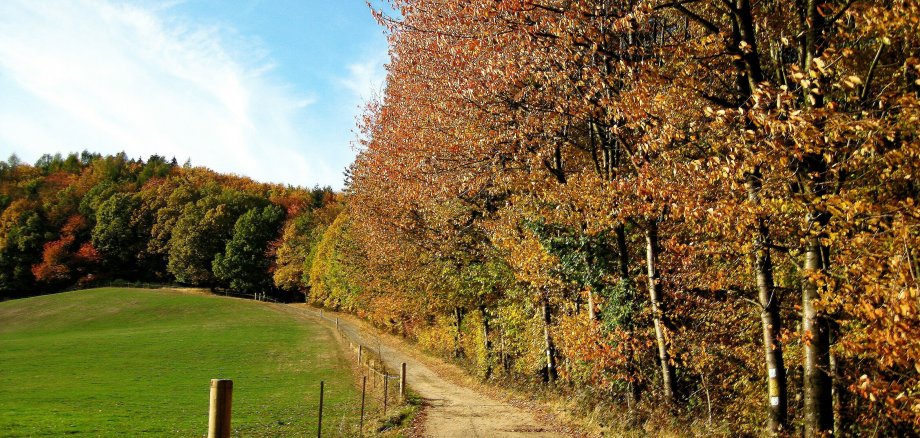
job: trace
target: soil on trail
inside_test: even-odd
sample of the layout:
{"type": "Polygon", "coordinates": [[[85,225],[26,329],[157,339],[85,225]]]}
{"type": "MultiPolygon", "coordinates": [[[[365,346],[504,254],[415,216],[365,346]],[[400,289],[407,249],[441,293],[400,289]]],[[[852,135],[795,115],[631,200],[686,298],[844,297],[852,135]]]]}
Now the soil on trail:
{"type": "MultiPolygon", "coordinates": [[[[423,434],[427,437],[463,438],[472,437],[561,437],[566,435],[554,430],[553,426],[541,421],[532,413],[449,381],[409,353],[362,328],[362,323],[351,316],[338,315],[339,326],[346,336],[352,340],[379,350],[387,367],[393,370],[399,369],[401,363],[407,363],[407,382],[410,388],[424,400],[423,434]]],[[[290,309],[330,325],[328,321],[322,318],[319,312],[303,304],[285,306],[290,309]]]]}

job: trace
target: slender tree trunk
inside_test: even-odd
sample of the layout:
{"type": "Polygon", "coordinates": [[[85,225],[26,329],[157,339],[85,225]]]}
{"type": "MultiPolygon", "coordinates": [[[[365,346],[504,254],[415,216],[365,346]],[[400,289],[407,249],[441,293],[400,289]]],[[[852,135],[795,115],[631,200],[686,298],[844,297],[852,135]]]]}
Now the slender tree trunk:
{"type": "Polygon", "coordinates": [[[661,299],[662,291],[659,274],[657,270],[658,242],[657,221],[649,220],[646,232],[648,284],[650,297],[650,303],[652,310],[662,376],[662,385],[666,403],[673,404],[675,396],[675,378],[674,371],[669,354],[665,331],[664,316],[661,310],[661,299]]]}
{"type": "MultiPolygon", "coordinates": [[[[632,284],[629,273],[629,257],[626,236],[625,225],[621,223],[616,228],[617,243],[619,256],[618,258],[619,264],[619,274],[621,283],[632,290],[632,284]]],[[[641,389],[635,378],[638,374],[638,368],[634,362],[634,351],[630,346],[627,350],[627,372],[632,380],[629,383],[628,397],[634,407],[639,400],[641,395],[641,389]]]]}
{"type": "Polygon", "coordinates": [[[463,317],[461,308],[457,307],[454,312],[455,314],[455,318],[456,330],[455,337],[454,354],[455,358],[459,358],[463,356],[461,345],[462,321],[462,317],[463,317]]]}
{"type": "MultiPolygon", "coordinates": [[[[768,432],[773,435],[777,435],[787,428],[787,388],[782,346],[778,340],[778,336],[781,330],[781,322],[778,299],[775,290],[772,261],[769,247],[770,243],[769,232],[765,219],[761,216],[758,220],[758,228],[755,236],[754,259],[759,302],[761,306],[762,333],[768,382],[767,390],[768,396],[768,432]]],[[[760,202],[759,195],[762,184],[762,177],[758,168],[746,176],[746,184],[750,202],[757,206],[760,202]]]]}
{"type": "Polygon", "coordinates": [[[778,340],[781,327],[781,322],[777,300],[773,284],[771,260],[767,249],[756,256],[759,298],[762,308],[761,314],[765,360],[767,370],[769,406],[769,429],[772,434],[778,434],[786,429],[788,400],[787,395],[786,372],[784,363],[782,346],[778,340]]]}
{"type": "MultiPolygon", "coordinates": [[[[830,344],[830,329],[828,319],[816,310],[814,303],[819,297],[819,286],[809,276],[822,270],[820,238],[815,233],[807,238],[806,245],[804,274],[806,278],[803,285],[803,323],[802,327],[806,340],[804,344],[804,436],[809,437],[833,433],[833,407],[832,403],[829,348],[830,344]]],[[[817,226],[817,221],[811,221],[813,226],[817,226]]]]}
{"type": "MultiPolygon", "coordinates": [[[[815,302],[821,298],[821,286],[812,278],[817,274],[826,273],[830,263],[828,248],[823,247],[821,240],[830,219],[829,213],[821,211],[814,206],[810,206],[806,218],[808,236],[805,241],[805,259],[802,289],[802,332],[805,338],[803,345],[804,367],[803,371],[804,407],[804,435],[808,437],[832,434],[834,424],[832,389],[833,382],[830,372],[830,355],[831,323],[830,318],[815,308],[815,302]]],[[[827,193],[826,178],[829,166],[822,155],[812,154],[804,157],[797,171],[803,194],[811,200],[819,200],[827,193]]]]}
{"type": "Polygon", "coordinates": [[[492,344],[490,338],[489,316],[488,316],[485,305],[480,305],[479,308],[482,321],[482,330],[485,365],[484,375],[485,379],[491,378],[493,370],[492,367],[492,344]]]}
{"type": "MultiPolygon", "coordinates": [[[[814,302],[820,298],[820,286],[809,277],[814,274],[826,272],[829,267],[829,255],[821,242],[823,231],[829,220],[829,215],[812,209],[807,217],[809,235],[806,239],[803,293],[803,331],[805,335],[804,352],[803,386],[804,390],[804,433],[805,437],[832,435],[834,431],[834,411],[830,357],[831,324],[829,318],[815,310],[814,302]]],[[[827,23],[821,7],[823,0],[806,0],[801,33],[802,71],[806,72],[812,67],[813,61],[823,53],[827,23]]],[[[803,187],[806,195],[815,200],[819,199],[826,193],[825,180],[828,170],[828,164],[820,154],[807,154],[800,169],[800,179],[805,182],[803,187]]],[[[803,89],[803,101],[806,106],[821,108],[825,103],[823,93],[811,93],[803,89]]],[[[827,78],[819,72],[815,80],[819,84],[826,84],[827,78]]]]}
{"type": "Polygon", "coordinates": [[[548,299],[544,298],[541,304],[544,329],[544,337],[546,361],[546,374],[545,378],[548,383],[554,383],[558,376],[557,372],[555,348],[550,332],[551,318],[551,313],[549,308],[548,299]]]}
{"type": "Polygon", "coordinates": [[[510,363],[508,360],[508,356],[505,344],[504,330],[499,331],[500,341],[500,360],[504,373],[508,374],[510,367],[510,363]]]}
{"type": "MultiPolygon", "coordinates": [[[[843,424],[843,396],[842,389],[839,384],[839,365],[836,357],[832,352],[829,356],[829,363],[832,382],[832,386],[831,391],[832,395],[833,415],[833,434],[838,437],[843,436],[842,428],[843,424]]],[[[832,345],[834,341],[833,336],[835,331],[832,326],[831,341],[832,345]]]]}

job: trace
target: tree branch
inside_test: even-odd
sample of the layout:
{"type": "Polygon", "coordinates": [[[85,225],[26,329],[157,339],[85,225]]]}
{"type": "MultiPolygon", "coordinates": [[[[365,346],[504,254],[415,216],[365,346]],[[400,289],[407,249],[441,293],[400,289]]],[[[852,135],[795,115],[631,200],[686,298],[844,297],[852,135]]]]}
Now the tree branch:
{"type": "MultiPolygon", "coordinates": [[[[680,2],[668,4],[667,6],[677,10],[687,17],[691,19],[701,25],[712,34],[717,34],[721,31],[716,25],[693,12],[688,9],[680,2]]],[[[658,9],[657,5],[654,9],[658,9]]]]}
{"type": "Polygon", "coordinates": [[[836,21],[843,16],[844,13],[854,4],[856,0],[849,0],[847,4],[839,11],[832,17],[826,22],[826,27],[833,26],[836,21]]]}
{"type": "Polygon", "coordinates": [[[860,94],[860,101],[865,103],[872,80],[873,82],[876,67],[877,67],[880,56],[885,46],[886,45],[882,42],[879,47],[869,67],[863,86],[862,90],[860,94]]]}

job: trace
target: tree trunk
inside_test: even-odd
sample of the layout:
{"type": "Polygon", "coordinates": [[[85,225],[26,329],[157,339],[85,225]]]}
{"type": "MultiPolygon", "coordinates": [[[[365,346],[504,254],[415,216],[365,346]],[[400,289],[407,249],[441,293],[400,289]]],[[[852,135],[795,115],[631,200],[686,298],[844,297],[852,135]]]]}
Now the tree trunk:
{"type": "Polygon", "coordinates": [[[662,376],[662,385],[666,403],[673,404],[675,396],[675,377],[669,354],[665,331],[664,316],[661,310],[661,301],[662,290],[659,275],[657,270],[658,242],[657,224],[656,220],[649,220],[646,230],[648,283],[650,298],[650,303],[652,310],[662,376]]]}
{"type": "Polygon", "coordinates": [[[499,355],[502,368],[505,374],[508,374],[510,370],[510,363],[508,360],[508,355],[506,349],[505,343],[504,330],[499,331],[500,341],[500,351],[499,355]]]}
{"type": "MultiPolygon", "coordinates": [[[[817,234],[807,237],[805,257],[803,296],[803,332],[806,339],[804,343],[804,436],[809,437],[833,433],[833,410],[831,388],[829,343],[830,329],[828,320],[815,309],[814,303],[819,297],[819,286],[809,276],[822,270],[821,243],[817,234]]],[[[818,226],[816,221],[810,219],[811,225],[818,226]]]]}
{"type": "MultiPolygon", "coordinates": [[[[839,366],[835,355],[832,352],[829,356],[829,363],[832,382],[832,386],[831,391],[832,395],[833,415],[833,434],[838,437],[843,436],[842,425],[843,427],[843,396],[842,389],[839,384],[839,366]]],[[[835,331],[832,326],[832,338],[835,331]]],[[[831,338],[831,345],[835,341],[831,338]]]]}
{"type": "MultiPolygon", "coordinates": [[[[803,385],[804,393],[804,436],[809,437],[833,434],[833,420],[832,379],[830,373],[830,354],[831,322],[827,315],[818,312],[815,306],[815,301],[820,299],[822,286],[816,283],[814,276],[826,272],[830,263],[828,248],[823,247],[821,240],[830,219],[830,214],[822,211],[813,205],[808,205],[809,210],[806,217],[807,233],[805,244],[805,263],[803,271],[802,300],[802,332],[805,339],[803,343],[804,353],[803,385]]],[[[827,192],[826,179],[828,164],[822,155],[809,154],[798,164],[797,173],[803,192],[808,199],[818,202],[827,192]]]]}
{"type": "MultiPolygon", "coordinates": [[[[781,329],[781,322],[778,299],[775,290],[772,261],[769,247],[770,243],[769,232],[765,218],[759,216],[754,248],[754,260],[759,302],[761,306],[763,341],[768,382],[768,432],[773,435],[777,435],[787,428],[787,388],[782,346],[777,339],[781,329]]],[[[746,175],[746,185],[750,202],[758,206],[760,202],[759,196],[762,185],[762,177],[758,168],[746,175]]]]}
{"type": "Polygon", "coordinates": [[[547,383],[552,383],[558,378],[555,356],[555,347],[550,333],[551,315],[547,298],[542,299],[542,311],[544,330],[544,336],[546,360],[545,379],[547,383]]]}
{"type": "Polygon", "coordinates": [[[454,310],[455,315],[455,319],[456,329],[455,337],[454,354],[455,358],[459,358],[463,356],[461,344],[462,315],[462,309],[458,307],[454,310]]]}
{"type": "Polygon", "coordinates": [[[492,345],[490,338],[489,319],[485,306],[481,305],[479,306],[482,322],[482,329],[485,366],[484,375],[485,379],[491,378],[493,370],[491,357],[492,345]]]}
{"type": "MultiPolygon", "coordinates": [[[[826,315],[821,314],[814,308],[814,302],[820,298],[820,287],[810,276],[827,271],[830,263],[820,240],[825,226],[830,217],[810,206],[807,216],[807,227],[809,234],[806,238],[804,277],[802,292],[803,305],[802,314],[802,329],[805,337],[803,378],[804,400],[804,436],[809,437],[833,434],[834,418],[832,387],[833,382],[830,373],[830,322],[826,315]]],[[[824,50],[826,21],[820,6],[824,0],[804,0],[801,16],[800,49],[801,71],[808,72],[816,58],[820,57],[824,50]]],[[[797,171],[805,195],[813,200],[818,200],[826,193],[825,178],[828,171],[828,164],[823,156],[814,152],[805,156],[797,171]]],[[[820,109],[825,104],[823,93],[811,93],[803,87],[803,104],[820,109]]],[[[824,75],[818,72],[815,82],[821,85],[827,81],[824,75]]]]}

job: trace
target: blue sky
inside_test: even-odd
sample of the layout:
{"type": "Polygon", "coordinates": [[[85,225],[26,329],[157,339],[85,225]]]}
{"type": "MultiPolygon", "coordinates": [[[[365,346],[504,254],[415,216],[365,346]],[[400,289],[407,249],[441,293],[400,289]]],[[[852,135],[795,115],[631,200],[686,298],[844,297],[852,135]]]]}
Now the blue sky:
{"type": "Polygon", "coordinates": [[[341,188],[344,168],[355,158],[351,143],[362,103],[383,90],[387,57],[386,39],[363,0],[251,0],[247,1],[1,0],[0,5],[0,156],[14,154],[31,163],[43,154],[87,150],[108,153],[124,151],[133,158],[158,154],[225,172],[247,175],[257,180],[307,186],[318,184],[341,188]]]}

